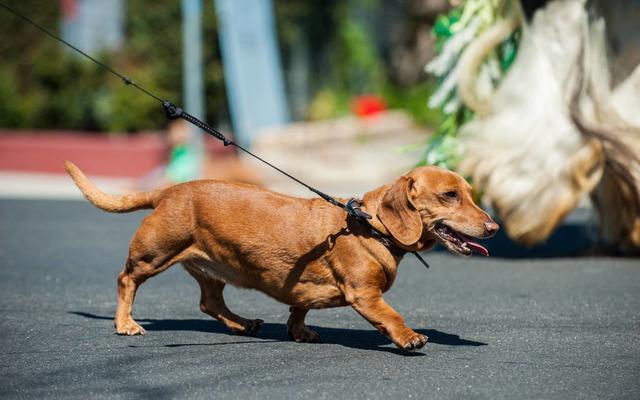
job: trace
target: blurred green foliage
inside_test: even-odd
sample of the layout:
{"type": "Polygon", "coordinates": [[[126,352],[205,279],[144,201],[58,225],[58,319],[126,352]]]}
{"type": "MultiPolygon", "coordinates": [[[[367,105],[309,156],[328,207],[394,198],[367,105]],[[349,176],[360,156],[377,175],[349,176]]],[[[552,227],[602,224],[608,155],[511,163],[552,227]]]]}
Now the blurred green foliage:
{"type": "Polygon", "coordinates": [[[351,99],[356,96],[366,94],[374,94],[382,96],[390,108],[401,108],[410,113],[420,125],[433,126],[439,125],[442,119],[441,110],[427,108],[426,102],[435,87],[435,80],[425,75],[421,81],[408,87],[398,85],[388,79],[388,66],[376,45],[374,38],[376,26],[371,20],[373,16],[383,16],[382,2],[369,0],[352,0],[348,1],[326,0],[319,2],[300,0],[274,0],[279,31],[279,39],[285,67],[289,64],[290,49],[301,35],[305,40],[312,58],[310,87],[312,94],[305,117],[311,120],[331,118],[348,115],[351,109],[351,99]]]}
{"type": "Polygon", "coordinates": [[[433,127],[440,125],[443,120],[443,114],[441,110],[427,107],[426,101],[431,95],[435,89],[435,81],[426,79],[418,83],[409,87],[401,87],[387,84],[383,90],[383,96],[390,108],[394,108],[403,109],[413,116],[417,123],[424,126],[433,127]]]}
{"type": "MultiPolygon", "coordinates": [[[[11,39],[0,41],[0,52],[3,56],[0,62],[0,126],[16,128],[52,128],[98,130],[121,132],[163,128],[166,124],[162,107],[154,100],[126,86],[119,80],[92,63],[82,58],[8,12],[0,13],[0,37],[11,39]]],[[[114,52],[95,55],[98,59],[120,71],[156,94],[180,103],[182,82],[180,2],[175,0],[127,0],[125,18],[126,45],[114,52]]],[[[204,18],[203,24],[206,43],[204,47],[206,98],[206,120],[215,122],[228,117],[226,96],[218,46],[216,17],[204,18]]],[[[60,13],[58,1],[23,0],[15,8],[59,35],[60,13]]],[[[213,1],[204,1],[204,15],[214,16],[213,1]]]]}
{"type": "MultiPolygon", "coordinates": [[[[75,129],[122,132],[162,128],[167,124],[161,106],[154,100],[122,84],[120,80],[72,52],[8,12],[0,12],[0,98],[0,127],[21,128],[75,129]]],[[[274,0],[279,40],[285,73],[289,72],[293,47],[303,42],[309,56],[309,102],[305,118],[316,119],[340,116],[350,113],[350,101],[354,96],[371,93],[382,96],[392,108],[406,108],[422,124],[437,125],[441,119],[439,111],[430,110],[425,104],[434,85],[428,80],[406,88],[396,86],[387,80],[387,67],[372,39],[372,26],[353,13],[371,14],[377,12],[378,2],[369,0],[339,1],[274,0]]],[[[181,91],[182,81],[180,0],[127,0],[125,15],[125,42],[120,50],[95,56],[163,98],[182,103],[181,91]]],[[[229,121],[229,115],[213,0],[204,0],[204,42],[206,121],[215,124],[229,121]]],[[[23,0],[14,7],[57,34],[60,24],[60,10],[58,1],[23,0]]]]}
{"type": "MultiPolygon", "coordinates": [[[[431,62],[431,65],[447,60],[447,69],[437,72],[441,67],[431,69],[432,73],[437,74],[439,79],[432,101],[438,99],[431,105],[441,110],[442,119],[431,136],[427,140],[425,151],[418,165],[436,165],[453,170],[461,160],[461,156],[457,138],[460,128],[475,117],[473,111],[462,102],[457,91],[458,76],[456,75],[458,59],[468,44],[460,47],[461,39],[466,29],[476,24],[482,28],[474,31],[474,37],[479,36],[481,32],[511,12],[509,7],[514,7],[515,1],[487,2],[483,0],[468,0],[438,17],[433,28],[433,34],[436,40],[435,48],[439,56],[431,62]],[[450,85],[452,79],[455,85],[450,85]]],[[[496,61],[502,74],[506,73],[515,59],[521,34],[518,29],[500,43],[487,58],[496,61]]],[[[496,86],[499,79],[491,78],[496,86]]]]}

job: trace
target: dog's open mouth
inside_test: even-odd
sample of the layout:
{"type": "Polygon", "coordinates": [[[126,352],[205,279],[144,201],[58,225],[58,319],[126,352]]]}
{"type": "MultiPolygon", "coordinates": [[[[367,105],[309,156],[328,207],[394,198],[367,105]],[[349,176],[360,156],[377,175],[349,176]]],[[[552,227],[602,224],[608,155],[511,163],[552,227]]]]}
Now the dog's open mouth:
{"type": "Polygon", "coordinates": [[[437,223],[434,229],[434,233],[438,238],[440,243],[441,243],[451,251],[468,257],[474,251],[484,256],[489,256],[489,253],[487,249],[475,241],[471,237],[459,232],[458,232],[442,223],[437,223]]]}

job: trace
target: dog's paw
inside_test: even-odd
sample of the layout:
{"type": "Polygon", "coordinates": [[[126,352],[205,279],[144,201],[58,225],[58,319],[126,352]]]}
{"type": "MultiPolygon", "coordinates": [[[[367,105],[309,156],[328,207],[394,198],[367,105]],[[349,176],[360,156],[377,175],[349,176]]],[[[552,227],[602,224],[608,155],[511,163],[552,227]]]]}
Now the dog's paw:
{"type": "Polygon", "coordinates": [[[248,320],[247,323],[244,328],[244,334],[249,335],[253,335],[257,333],[261,328],[264,321],[260,319],[254,319],[252,320],[248,320]]]}
{"type": "Polygon", "coordinates": [[[242,321],[242,323],[238,323],[238,326],[228,326],[235,334],[242,335],[255,335],[261,328],[264,321],[260,319],[253,319],[251,320],[247,319],[242,321]]]}
{"type": "Polygon", "coordinates": [[[396,343],[397,347],[403,350],[408,351],[416,350],[422,348],[428,342],[428,337],[411,330],[408,330],[404,337],[396,343]]]}
{"type": "Polygon", "coordinates": [[[119,335],[125,335],[129,336],[140,335],[145,335],[146,333],[145,329],[143,328],[137,323],[131,319],[126,321],[119,323],[115,320],[114,324],[116,328],[116,333],[119,335]]]}
{"type": "Polygon", "coordinates": [[[297,342],[312,343],[318,343],[321,342],[320,335],[316,332],[303,325],[304,326],[290,327],[288,329],[288,334],[291,339],[297,342]]]}

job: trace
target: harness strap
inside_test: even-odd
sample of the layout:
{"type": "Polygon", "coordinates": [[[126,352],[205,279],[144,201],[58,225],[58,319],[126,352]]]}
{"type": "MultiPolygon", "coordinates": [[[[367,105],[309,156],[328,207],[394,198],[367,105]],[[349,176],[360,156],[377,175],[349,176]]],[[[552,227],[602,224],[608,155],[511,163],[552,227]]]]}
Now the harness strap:
{"type": "Polygon", "coordinates": [[[362,201],[353,197],[347,202],[346,207],[349,209],[348,214],[352,216],[362,225],[370,230],[370,235],[381,243],[395,256],[401,257],[408,252],[412,253],[426,268],[429,268],[429,264],[415,251],[408,251],[403,249],[396,245],[390,237],[372,225],[369,221],[372,217],[367,213],[361,210],[362,201]]]}

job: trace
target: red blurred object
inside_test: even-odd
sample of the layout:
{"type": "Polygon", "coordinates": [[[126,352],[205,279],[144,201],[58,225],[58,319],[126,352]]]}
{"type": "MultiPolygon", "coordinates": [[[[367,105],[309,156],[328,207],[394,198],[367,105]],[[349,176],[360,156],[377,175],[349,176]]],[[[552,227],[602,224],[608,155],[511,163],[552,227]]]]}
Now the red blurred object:
{"type": "Polygon", "coordinates": [[[63,16],[66,21],[68,21],[76,18],[77,14],[77,0],[60,0],[60,4],[62,11],[63,16]]]}
{"type": "MultiPolygon", "coordinates": [[[[93,132],[6,130],[0,129],[0,171],[54,173],[64,174],[63,161],[70,160],[80,165],[86,174],[116,177],[137,177],[166,162],[168,147],[164,133],[142,133],[135,135],[104,135],[93,132]]],[[[224,147],[220,141],[207,135],[205,139],[205,144],[208,154],[223,155],[233,154],[231,147],[224,147]]]]}
{"type": "Polygon", "coordinates": [[[378,96],[374,95],[363,95],[357,97],[352,100],[352,112],[356,115],[360,117],[366,117],[375,115],[387,109],[386,104],[382,98],[378,96]]]}

